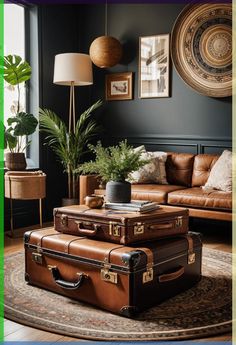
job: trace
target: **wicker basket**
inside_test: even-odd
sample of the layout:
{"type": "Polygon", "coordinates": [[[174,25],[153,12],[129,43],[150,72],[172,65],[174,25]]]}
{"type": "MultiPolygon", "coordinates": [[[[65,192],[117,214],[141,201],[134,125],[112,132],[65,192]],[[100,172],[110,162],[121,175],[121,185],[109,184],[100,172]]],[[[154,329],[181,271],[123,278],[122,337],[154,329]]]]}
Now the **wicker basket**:
{"type": "Polygon", "coordinates": [[[41,171],[29,172],[25,172],[15,171],[13,172],[7,172],[5,175],[5,197],[13,199],[29,200],[32,199],[43,199],[46,195],[46,175],[41,171]]]}

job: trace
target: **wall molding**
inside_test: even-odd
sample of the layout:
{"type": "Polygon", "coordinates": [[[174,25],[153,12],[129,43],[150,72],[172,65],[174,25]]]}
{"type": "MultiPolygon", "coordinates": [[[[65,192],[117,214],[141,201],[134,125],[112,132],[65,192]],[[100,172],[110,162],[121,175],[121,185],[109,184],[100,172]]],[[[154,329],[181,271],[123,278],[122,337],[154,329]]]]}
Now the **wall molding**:
{"type": "Polygon", "coordinates": [[[154,140],[158,139],[162,139],[169,140],[167,139],[174,140],[194,140],[213,141],[222,141],[231,142],[233,138],[229,137],[223,137],[209,136],[189,135],[182,135],[162,134],[149,134],[135,135],[125,134],[121,136],[115,136],[112,138],[121,138],[140,139],[140,138],[147,139],[154,139],[154,140]]]}
{"type": "Polygon", "coordinates": [[[160,135],[147,134],[143,135],[136,135],[118,136],[114,136],[111,138],[106,138],[105,141],[109,144],[118,142],[122,140],[127,139],[129,143],[136,146],[141,145],[146,145],[148,150],[176,151],[177,152],[187,152],[196,154],[207,153],[220,153],[226,149],[232,149],[232,138],[228,137],[213,137],[201,136],[179,135],[160,135]]]}

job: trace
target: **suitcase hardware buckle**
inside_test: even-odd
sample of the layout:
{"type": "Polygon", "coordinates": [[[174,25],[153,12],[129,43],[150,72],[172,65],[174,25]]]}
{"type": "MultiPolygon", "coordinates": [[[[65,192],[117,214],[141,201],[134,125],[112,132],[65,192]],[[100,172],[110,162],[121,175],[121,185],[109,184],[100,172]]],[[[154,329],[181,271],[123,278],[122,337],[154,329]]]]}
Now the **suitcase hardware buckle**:
{"type": "Polygon", "coordinates": [[[134,226],[134,235],[139,235],[144,233],[144,229],[145,227],[143,223],[139,222],[137,223],[135,223],[134,226]]]}
{"type": "Polygon", "coordinates": [[[48,270],[50,270],[50,271],[58,267],[51,265],[47,265],[48,270]]]}
{"type": "Polygon", "coordinates": [[[102,269],[101,270],[101,279],[104,281],[110,282],[114,284],[117,284],[118,278],[117,273],[109,271],[111,265],[109,264],[104,264],[104,268],[102,269]]]}
{"type": "Polygon", "coordinates": [[[61,217],[61,225],[64,226],[68,226],[68,219],[67,215],[62,214],[61,217]]]}
{"type": "Polygon", "coordinates": [[[147,267],[147,271],[143,273],[143,284],[144,284],[153,280],[153,268],[151,267],[147,267]]]}
{"type": "Polygon", "coordinates": [[[114,235],[112,236],[119,237],[120,235],[120,228],[121,228],[119,224],[118,226],[118,223],[110,221],[109,224],[109,235],[114,235]]]}
{"type": "Polygon", "coordinates": [[[188,252],[188,264],[191,264],[195,263],[195,257],[196,257],[195,253],[191,252],[188,252]]]}
{"type": "Polygon", "coordinates": [[[33,251],[32,256],[33,261],[39,264],[42,264],[43,260],[43,256],[42,254],[37,252],[38,253],[34,252],[33,251]]]}
{"type": "Polygon", "coordinates": [[[175,221],[176,227],[182,227],[183,223],[183,218],[184,217],[181,216],[177,217],[175,221]]]}

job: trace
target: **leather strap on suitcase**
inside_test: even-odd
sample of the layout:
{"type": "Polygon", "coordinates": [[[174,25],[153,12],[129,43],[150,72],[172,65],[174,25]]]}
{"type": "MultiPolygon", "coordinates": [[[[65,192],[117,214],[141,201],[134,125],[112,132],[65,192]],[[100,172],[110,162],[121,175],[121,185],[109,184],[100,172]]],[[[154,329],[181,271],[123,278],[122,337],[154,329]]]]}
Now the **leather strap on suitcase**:
{"type": "Polygon", "coordinates": [[[195,258],[194,247],[193,239],[190,234],[187,234],[185,235],[180,236],[186,238],[186,239],[188,243],[188,263],[189,265],[194,263],[195,262],[195,258]]]}

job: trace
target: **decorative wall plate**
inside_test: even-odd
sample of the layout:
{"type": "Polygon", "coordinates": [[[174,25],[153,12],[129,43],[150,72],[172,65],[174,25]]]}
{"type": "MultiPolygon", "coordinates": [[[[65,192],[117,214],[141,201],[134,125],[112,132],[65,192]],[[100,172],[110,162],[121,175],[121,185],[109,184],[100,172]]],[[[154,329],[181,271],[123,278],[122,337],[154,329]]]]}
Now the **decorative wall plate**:
{"type": "Polygon", "coordinates": [[[172,49],[172,59],[176,69],[180,76],[187,84],[200,93],[206,95],[213,97],[224,97],[232,95],[232,6],[229,4],[211,4],[192,4],[185,7],[178,17],[173,27],[171,45],[172,49]]]}

